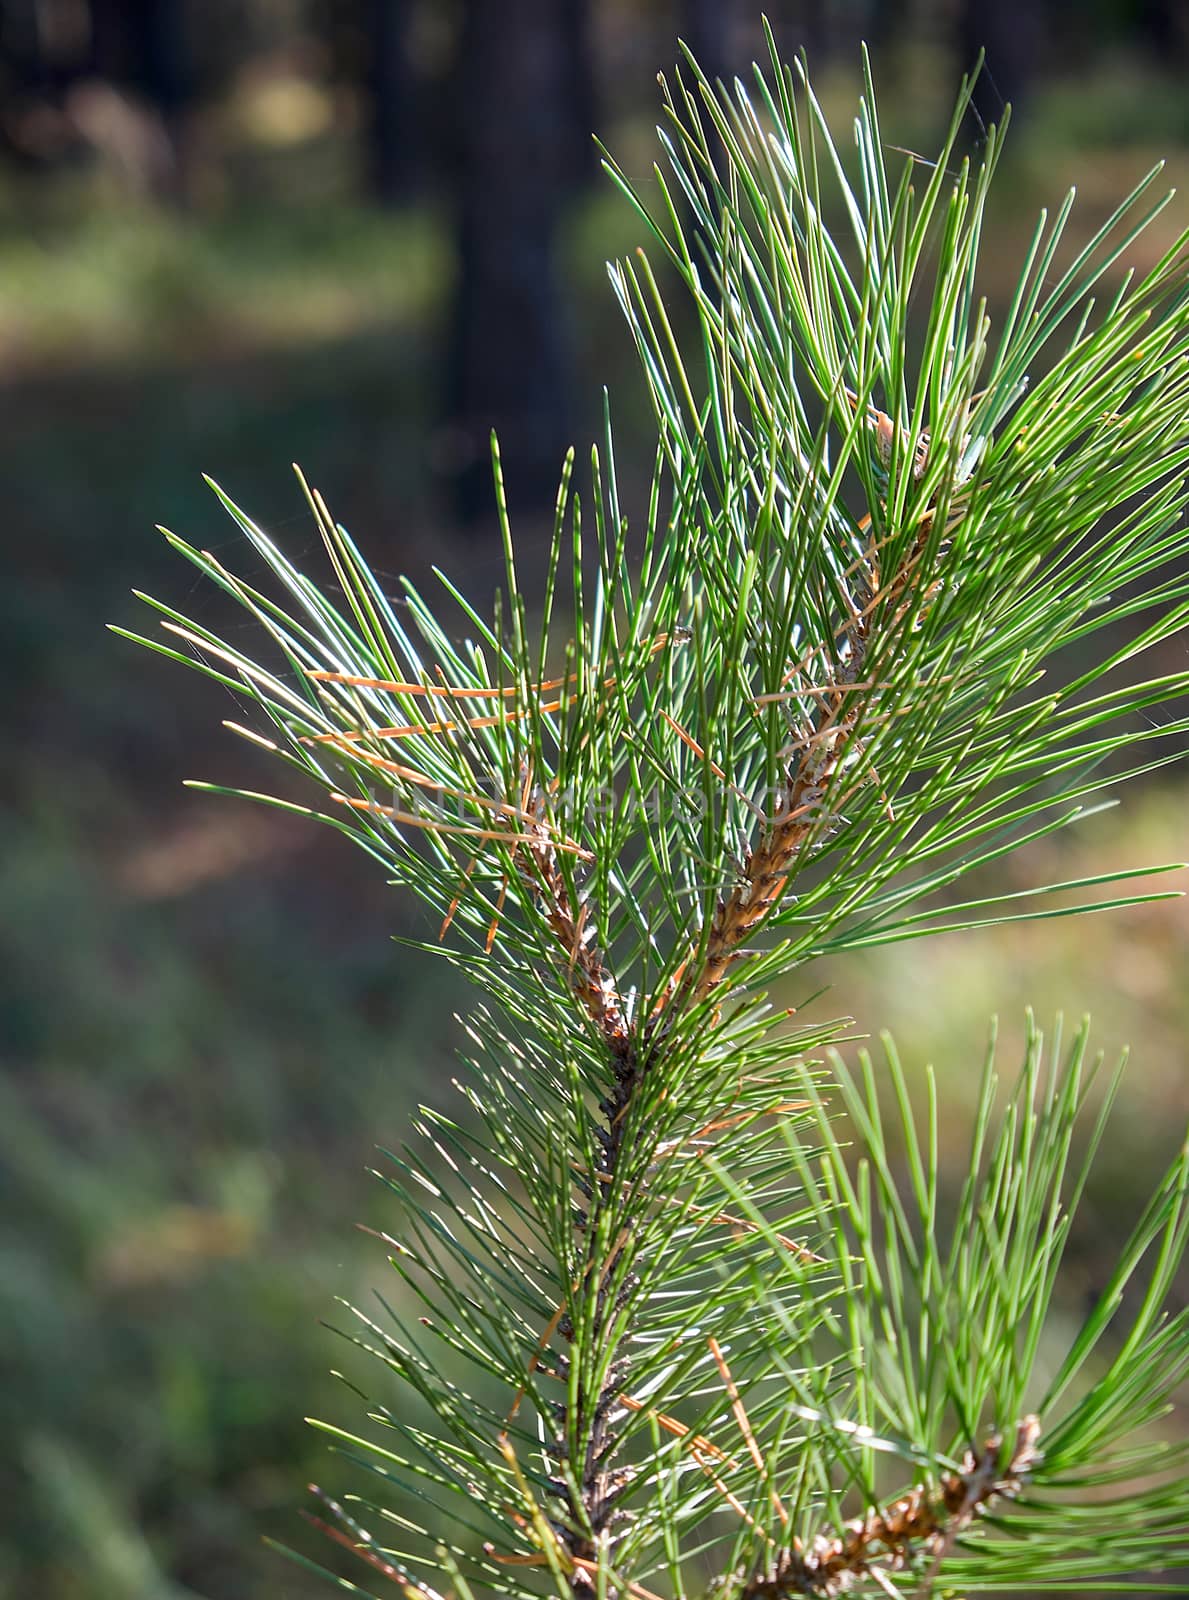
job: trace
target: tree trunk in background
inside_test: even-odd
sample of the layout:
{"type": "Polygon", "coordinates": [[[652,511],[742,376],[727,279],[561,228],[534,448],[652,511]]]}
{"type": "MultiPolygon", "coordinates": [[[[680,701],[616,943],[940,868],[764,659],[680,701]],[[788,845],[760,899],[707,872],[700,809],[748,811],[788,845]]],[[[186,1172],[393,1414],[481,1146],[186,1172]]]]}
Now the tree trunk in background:
{"type": "Polygon", "coordinates": [[[187,0],[92,0],[93,51],[96,74],[109,84],[132,90],[144,106],[127,105],[122,112],[115,104],[98,98],[92,89],[80,109],[80,118],[92,124],[97,142],[108,141],[111,151],[126,164],[140,164],[139,181],[159,198],[184,203],[188,194],[188,121],[196,86],[188,27],[187,0]]]}
{"type": "Polygon", "coordinates": [[[985,63],[974,90],[970,119],[976,125],[968,130],[971,143],[979,142],[987,125],[1001,122],[1005,104],[1011,104],[1015,119],[1026,114],[1027,103],[1046,30],[1043,5],[1036,0],[965,0],[959,11],[958,26],[959,65],[967,72],[972,66],[980,48],[985,50],[985,63]]]}
{"type": "Polygon", "coordinates": [[[412,76],[407,50],[408,0],[365,0],[364,16],[368,46],[364,75],[369,98],[368,119],[368,170],[370,194],[386,205],[407,199],[412,181],[412,151],[416,138],[411,111],[412,76]]]}
{"type": "Polygon", "coordinates": [[[460,275],[454,308],[444,464],[452,479],[457,512],[467,523],[492,516],[492,501],[488,438],[493,425],[499,433],[510,506],[535,510],[551,507],[570,430],[571,357],[567,308],[555,261],[557,222],[583,168],[590,170],[591,92],[585,38],[586,0],[468,0],[456,73],[454,155],[460,275]]]}
{"type": "Polygon", "coordinates": [[[11,0],[0,13],[2,48],[0,52],[0,156],[21,165],[36,165],[40,152],[30,146],[25,126],[28,113],[46,99],[52,99],[58,87],[56,68],[58,64],[47,49],[33,0],[11,0]]]}
{"type": "Polygon", "coordinates": [[[729,85],[740,64],[734,61],[732,47],[733,26],[739,0],[683,0],[680,16],[680,34],[710,82],[723,81],[729,85]]]}
{"type": "Polygon", "coordinates": [[[1167,68],[1184,67],[1189,54],[1189,20],[1183,0],[1141,0],[1136,17],[1135,27],[1143,41],[1159,64],[1167,68]]]}
{"type": "Polygon", "coordinates": [[[787,61],[804,50],[808,53],[810,73],[819,73],[831,56],[834,36],[830,6],[822,0],[776,0],[762,8],[768,16],[782,56],[787,61]]]}
{"type": "Polygon", "coordinates": [[[879,0],[871,9],[871,21],[865,33],[876,61],[901,49],[911,37],[913,25],[913,10],[910,0],[879,0]]]}

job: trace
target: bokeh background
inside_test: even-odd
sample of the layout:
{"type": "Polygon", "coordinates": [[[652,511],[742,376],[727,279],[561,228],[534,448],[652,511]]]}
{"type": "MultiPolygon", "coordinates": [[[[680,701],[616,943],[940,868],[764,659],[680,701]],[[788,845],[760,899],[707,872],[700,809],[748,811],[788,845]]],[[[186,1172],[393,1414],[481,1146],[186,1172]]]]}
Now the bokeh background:
{"type": "MultiPolygon", "coordinates": [[[[417,1100],[447,1101],[465,994],[451,975],[388,937],[427,932],[423,916],[341,841],[273,813],[183,790],[186,776],[260,787],[274,775],[220,728],[231,698],[104,632],[101,624],[152,625],[129,591],[138,586],[208,617],[216,606],[152,531],[156,521],[234,557],[238,538],[199,476],[209,471],[301,560],[320,568],[314,533],[287,463],[298,460],[391,583],[440,563],[484,603],[498,579],[486,433],[500,429],[515,523],[530,567],[565,446],[591,438],[610,384],[629,487],[651,459],[643,396],[604,276],[604,259],[638,243],[640,228],[600,174],[592,129],[639,175],[651,160],[658,68],[671,66],[681,33],[711,73],[742,72],[761,49],[757,0],[8,0],[0,9],[0,497],[6,570],[0,594],[4,705],[0,888],[0,1589],[2,1600],[255,1600],[326,1592],[260,1544],[267,1534],[324,1554],[295,1512],[310,1478],[338,1492],[351,1476],[300,1419],[309,1413],[356,1425],[360,1406],[330,1370],[384,1388],[332,1331],[336,1295],[363,1301],[388,1277],[381,1248],[351,1225],[389,1221],[384,1189],[365,1174],[378,1146],[399,1144],[417,1100]]],[[[784,50],[806,48],[824,101],[849,117],[861,37],[871,41],[888,139],[927,152],[978,45],[990,53],[968,139],[1013,101],[1016,122],[987,263],[991,298],[1008,288],[1036,210],[1077,181],[1083,234],[1162,156],[1174,182],[1189,174],[1189,18],[1178,1],[769,0],[784,50]]],[[[861,1029],[893,1028],[910,1062],[939,1061],[949,1113],[959,1126],[994,1010],[1010,1056],[1031,1000],[1046,1017],[1092,1009],[1103,1046],[1134,1045],[1135,1061],[1070,1265],[1070,1316],[1093,1294],[1109,1252],[1185,1122],[1189,991],[1185,908],[1176,901],[1083,921],[1062,920],[879,952],[827,975],[861,1029]]],[[[1122,809],[1004,869],[1020,882],[1179,858],[1187,852],[1183,779],[1132,788],[1122,809]]],[[[1189,219],[1177,200],[1143,249],[1154,253],[1189,219]]]]}

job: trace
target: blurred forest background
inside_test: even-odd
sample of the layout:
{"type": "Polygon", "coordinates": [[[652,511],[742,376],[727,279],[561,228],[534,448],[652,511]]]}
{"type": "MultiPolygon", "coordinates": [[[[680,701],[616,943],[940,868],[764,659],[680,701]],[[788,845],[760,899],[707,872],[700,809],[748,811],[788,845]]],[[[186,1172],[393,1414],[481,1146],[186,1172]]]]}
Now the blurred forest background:
{"type": "MultiPolygon", "coordinates": [[[[351,1473],[300,1420],[311,1413],[358,1426],[359,1404],[329,1373],[336,1365],[382,1398],[384,1375],[324,1328],[338,1294],[364,1302],[388,1280],[382,1248],[351,1225],[392,1226],[383,1187],[365,1175],[379,1145],[399,1146],[417,1100],[448,1104],[463,986],[388,936],[433,931],[364,857],[306,824],[181,789],[189,775],[260,788],[276,775],[218,724],[237,710],[214,687],[139,654],[100,625],[152,626],[129,592],[134,585],[210,616],[217,609],[151,530],[158,519],[235,561],[240,540],[199,479],[204,470],[320,574],[314,533],[287,463],[298,460],[391,583],[440,562],[484,605],[498,578],[486,434],[501,431],[515,525],[531,566],[565,446],[592,438],[609,383],[628,485],[649,465],[651,425],[602,262],[639,241],[640,228],[600,174],[592,129],[638,174],[652,161],[658,68],[671,69],[680,33],[712,74],[744,73],[761,48],[757,0],[8,0],[0,8],[0,486],[7,571],[0,593],[0,646],[5,682],[0,954],[0,1600],[260,1600],[325,1592],[259,1543],[267,1533],[327,1557],[294,1512],[309,1478],[341,1492],[351,1473]]],[[[822,98],[849,119],[862,37],[871,41],[887,137],[928,152],[979,44],[989,51],[969,141],[1012,100],[1016,119],[984,285],[993,299],[1009,287],[1036,212],[1076,180],[1084,235],[1160,156],[1175,183],[1189,175],[1189,18],[1181,1],[768,0],[783,50],[806,48],[822,98]]],[[[1070,1316],[1084,1308],[1156,1162],[1167,1159],[1185,1118],[1189,988],[1184,901],[1080,921],[1061,920],[891,950],[835,973],[830,1005],[897,1032],[906,1057],[943,1065],[950,1116],[960,1119],[994,1009],[1012,1051],[1026,1003],[1094,1013],[1103,1046],[1134,1045],[1135,1062],[1071,1263],[1070,1316]]],[[[1021,881],[1185,855],[1185,780],[1173,777],[1125,793],[1124,808],[1007,867],[1021,881]]],[[[1147,260],[1189,217],[1179,200],[1141,248],[1147,260]]]]}

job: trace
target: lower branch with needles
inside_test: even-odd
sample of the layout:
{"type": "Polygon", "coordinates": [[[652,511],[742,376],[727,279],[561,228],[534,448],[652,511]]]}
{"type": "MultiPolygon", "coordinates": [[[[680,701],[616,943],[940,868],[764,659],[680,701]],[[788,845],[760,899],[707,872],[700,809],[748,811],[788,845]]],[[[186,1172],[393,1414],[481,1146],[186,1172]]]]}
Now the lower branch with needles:
{"type": "MultiPolygon", "coordinates": [[[[1006,1460],[1002,1433],[992,1430],[978,1447],[969,1448],[959,1469],[943,1474],[935,1484],[919,1485],[883,1507],[873,1506],[833,1534],[820,1534],[808,1542],[788,1537],[792,1518],[778,1491],[725,1356],[714,1337],[707,1340],[747,1456],[766,1491],[781,1537],[769,1535],[730,1483],[743,1464],[710,1438],[626,1392],[615,1398],[624,1410],[646,1414],[661,1430],[676,1439],[712,1485],[726,1507],[748,1525],[774,1553],[766,1567],[750,1575],[734,1574],[731,1587],[741,1600],[830,1600],[868,1582],[894,1600],[902,1600],[894,1575],[910,1574],[919,1595],[929,1595],[945,1560],[966,1528],[998,1504],[1017,1497],[1039,1459],[1039,1419],[1030,1414],[1017,1423],[1006,1460]]],[[[561,1561],[576,1592],[587,1593],[598,1570],[595,1556],[574,1548],[563,1532],[550,1529],[551,1551],[529,1556],[502,1556],[489,1548],[488,1554],[499,1562],[545,1564],[547,1560],[561,1561]]],[[[559,1311],[543,1337],[542,1349],[555,1332],[562,1315],[559,1311]]],[[[624,1593],[646,1595],[637,1585],[623,1584],[624,1593]]]]}
{"type": "MultiPolygon", "coordinates": [[[[624,1390],[614,1396],[615,1408],[647,1415],[658,1428],[676,1440],[709,1481],[727,1509],[748,1525],[773,1553],[766,1566],[752,1573],[726,1576],[739,1600],[831,1600],[869,1583],[893,1600],[903,1600],[897,1576],[908,1575],[918,1595],[928,1596],[958,1539],[978,1518],[1020,1494],[1040,1457],[1040,1421],[1032,1414],[1018,1422],[1005,1460],[1003,1434],[993,1429],[980,1446],[968,1448],[960,1468],[942,1474],[934,1484],[921,1484],[884,1506],[872,1506],[834,1534],[819,1534],[810,1541],[788,1537],[792,1519],[779,1493],[723,1350],[712,1336],[707,1341],[745,1454],[766,1489],[779,1537],[768,1532],[732,1486],[744,1463],[713,1439],[624,1390]]],[[[507,1430],[496,1441],[519,1492],[518,1504],[506,1507],[510,1518],[534,1548],[527,1552],[501,1552],[489,1543],[484,1552],[497,1566],[548,1567],[578,1595],[589,1596],[605,1581],[609,1592],[638,1600],[659,1600],[649,1589],[614,1572],[612,1542],[603,1528],[594,1538],[580,1536],[568,1520],[559,1520],[539,1501],[520,1465],[507,1430]]],[[[362,1558],[375,1572],[403,1588],[409,1600],[442,1600],[436,1592],[382,1552],[371,1533],[313,1484],[310,1489],[336,1521],[334,1525],[307,1513],[307,1519],[329,1538],[362,1558]]],[[[560,1379],[565,1374],[540,1359],[567,1319],[564,1302],[543,1331],[528,1371],[560,1379]]],[[[610,1504],[631,1479],[623,1472],[606,1474],[603,1490],[610,1504]]],[[[527,1390],[522,1384],[506,1417],[506,1428],[512,1425],[527,1390]]]]}
{"type": "Polygon", "coordinates": [[[919,1592],[928,1594],[947,1555],[966,1528],[995,1504],[1018,1496],[1039,1456],[1040,1424],[1031,1414],[1016,1425],[1010,1456],[1003,1462],[1003,1436],[993,1430],[979,1447],[969,1449],[959,1470],[945,1474],[935,1488],[920,1485],[885,1508],[873,1508],[851,1522],[839,1535],[819,1535],[807,1548],[797,1543],[778,1557],[769,1570],[746,1581],[739,1590],[740,1600],[791,1600],[795,1595],[830,1600],[868,1579],[895,1600],[900,1593],[890,1574],[918,1569],[928,1561],[919,1592]]]}

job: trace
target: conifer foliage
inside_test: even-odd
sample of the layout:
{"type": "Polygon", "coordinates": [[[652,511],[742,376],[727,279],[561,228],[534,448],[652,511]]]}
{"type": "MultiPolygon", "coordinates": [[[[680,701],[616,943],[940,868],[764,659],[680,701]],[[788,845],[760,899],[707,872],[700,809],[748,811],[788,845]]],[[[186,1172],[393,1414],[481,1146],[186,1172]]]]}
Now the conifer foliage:
{"type": "Polygon", "coordinates": [[[168,637],[141,640],[241,694],[244,726],[317,794],[308,814],[349,835],[433,912],[425,942],[479,984],[457,1105],[420,1110],[414,1143],[385,1156],[392,1285],[352,1325],[380,1366],[365,1420],[318,1424],[357,1466],[356,1498],[323,1501],[313,1522],[360,1558],[352,1593],[725,1597],[730,1600],[1115,1586],[1189,1564],[1189,1448],[1164,1418],[1189,1369],[1189,1313],[1175,1295],[1189,1227],[1189,1154],[1174,1159],[1076,1337],[1057,1350],[1050,1311],[1067,1231],[1114,1093],[1086,1039],[1035,1031],[1006,1092],[991,1047],[968,1130],[965,1184],[943,1197],[932,1081],[902,1070],[895,1048],[840,1054],[847,1024],[768,1000],[775,979],[809,998],[814,958],[952,928],[1128,903],[1115,874],[1009,892],[986,867],[1096,809],[1106,788],[1161,764],[1188,730],[1185,674],[1146,667],[1189,620],[1185,471],[1189,455],[1189,239],[1156,254],[1135,244],[1164,204],[1153,172],[1082,249],[1061,247],[1071,202],[1038,224],[1005,315],[993,321],[980,295],[979,251],[1003,131],[991,129],[974,165],[957,153],[967,86],[935,160],[890,149],[881,136],[870,75],[846,139],[832,132],[803,70],[773,53],[748,83],[712,86],[689,60],[664,87],[663,157],[644,192],[607,166],[648,230],[651,247],[610,270],[656,413],[656,474],[642,508],[621,504],[609,423],[580,496],[566,461],[543,588],[522,590],[494,454],[507,577],[491,617],[442,575],[437,592],[388,595],[316,492],[308,495],[330,564],[322,587],[216,488],[257,559],[251,579],[167,532],[173,548],[242,605],[258,626],[258,655],[151,599],[168,637]]]}

